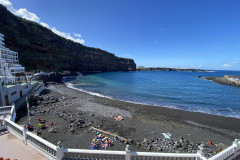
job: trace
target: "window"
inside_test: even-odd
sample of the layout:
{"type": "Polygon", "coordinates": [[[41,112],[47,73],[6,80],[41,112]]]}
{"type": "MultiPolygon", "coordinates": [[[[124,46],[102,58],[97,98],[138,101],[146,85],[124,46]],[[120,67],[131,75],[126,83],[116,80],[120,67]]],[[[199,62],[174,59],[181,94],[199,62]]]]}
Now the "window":
{"type": "Polygon", "coordinates": [[[11,93],[11,96],[15,95],[17,92],[15,91],[11,93]]]}

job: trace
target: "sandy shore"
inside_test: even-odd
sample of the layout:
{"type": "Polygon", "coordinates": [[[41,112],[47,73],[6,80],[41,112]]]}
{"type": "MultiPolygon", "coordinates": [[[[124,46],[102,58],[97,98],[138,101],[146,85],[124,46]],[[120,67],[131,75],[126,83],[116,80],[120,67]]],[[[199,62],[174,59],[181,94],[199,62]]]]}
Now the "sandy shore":
{"type": "MultiPolygon", "coordinates": [[[[69,148],[90,149],[90,144],[95,135],[95,133],[88,130],[90,125],[92,126],[118,135],[132,140],[131,149],[137,151],[157,151],[153,149],[158,145],[153,141],[165,141],[164,137],[161,133],[170,133],[172,138],[179,142],[179,140],[185,145],[180,138],[183,137],[185,142],[187,140],[188,149],[191,143],[192,148],[189,152],[196,152],[197,146],[202,143],[217,151],[217,147],[208,145],[207,139],[210,139],[217,144],[221,143],[227,146],[231,145],[235,138],[240,138],[240,119],[217,116],[199,113],[146,105],[135,104],[96,96],[68,88],[63,84],[58,83],[54,84],[48,84],[41,97],[42,97],[38,104],[32,104],[31,113],[31,123],[37,130],[38,128],[37,118],[45,119],[47,125],[54,121],[55,131],[50,133],[46,132],[48,129],[42,130],[42,138],[46,139],[56,145],[58,141],[62,141],[64,147],[69,148]],[[119,115],[123,116],[124,120],[120,121],[113,120],[113,117],[119,115]],[[84,124],[76,123],[80,120],[84,120],[84,124]],[[74,133],[71,133],[71,128],[74,129],[74,133]]],[[[107,148],[111,150],[124,150],[126,145],[126,144],[118,141],[114,141],[114,146],[107,148]]],[[[17,123],[22,125],[27,123],[27,115],[23,113],[18,115],[20,118],[17,123]]],[[[179,152],[184,152],[180,147],[176,146],[170,149],[179,152]]],[[[169,152],[169,150],[163,149],[159,149],[160,151],[169,152]]],[[[171,142],[173,147],[178,142],[171,142]]]]}

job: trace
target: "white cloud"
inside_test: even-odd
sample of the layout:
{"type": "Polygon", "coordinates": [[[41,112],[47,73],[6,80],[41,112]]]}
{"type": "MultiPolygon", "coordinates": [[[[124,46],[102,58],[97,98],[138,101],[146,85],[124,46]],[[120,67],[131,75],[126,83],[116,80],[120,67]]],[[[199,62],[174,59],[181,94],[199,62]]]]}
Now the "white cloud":
{"type": "Polygon", "coordinates": [[[223,67],[232,67],[232,64],[223,64],[223,67]]]}
{"type": "Polygon", "coordinates": [[[79,38],[76,38],[72,37],[70,33],[66,33],[58,31],[55,27],[50,27],[47,23],[41,22],[39,17],[35,14],[31,12],[24,8],[20,8],[19,10],[14,9],[12,3],[8,0],[0,0],[0,4],[4,5],[12,14],[13,12],[13,14],[26,19],[32,21],[33,21],[42,25],[42,26],[47,28],[51,30],[51,31],[64,38],[74,41],[74,42],[83,44],[85,41],[82,39],[80,39],[81,35],[79,34],[74,33],[74,36],[79,38]]]}
{"type": "Polygon", "coordinates": [[[229,68],[230,67],[235,67],[240,65],[240,62],[238,61],[234,61],[227,63],[223,64],[223,67],[229,68]]]}
{"type": "Polygon", "coordinates": [[[79,37],[80,39],[81,35],[79,34],[74,33],[75,38],[76,37],[79,37]]]}
{"type": "Polygon", "coordinates": [[[20,8],[18,11],[17,9],[15,14],[18,15],[18,16],[26,19],[32,21],[39,23],[40,22],[40,18],[38,17],[37,16],[37,15],[28,11],[24,8],[20,8]]]}
{"type": "Polygon", "coordinates": [[[40,22],[40,24],[46,28],[50,29],[50,26],[47,24],[43,22],[40,22]]]}
{"type": "Polygon", "coordinates": [[[198,67],[203,67],[203,65],[199,65],[198,67]]]}

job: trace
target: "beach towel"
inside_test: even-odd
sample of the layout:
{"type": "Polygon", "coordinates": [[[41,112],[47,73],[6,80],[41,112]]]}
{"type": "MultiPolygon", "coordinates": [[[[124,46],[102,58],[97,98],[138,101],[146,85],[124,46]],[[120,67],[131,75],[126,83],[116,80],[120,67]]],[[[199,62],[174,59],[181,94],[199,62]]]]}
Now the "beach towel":
{"type": "Polygon", "coordinates": [[[162,134],[165,138],[170,139],[170,136],[165,133],[162,133],[162,134]]]}

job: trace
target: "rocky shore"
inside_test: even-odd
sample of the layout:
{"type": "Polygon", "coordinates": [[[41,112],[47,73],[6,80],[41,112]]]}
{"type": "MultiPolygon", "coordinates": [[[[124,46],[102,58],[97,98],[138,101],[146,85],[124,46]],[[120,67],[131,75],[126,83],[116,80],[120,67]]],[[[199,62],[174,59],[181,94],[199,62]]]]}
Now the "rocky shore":
{"type": "Polygon", "coordinates": [[[205,77],[202,79],[210,80],[214,82],[226,85],[230,85],[238,87],[240,87],[240,76],[232,76],[226,75],[223,77],[205,77]]]}
{"type": "MultiPolygon", "coordinates": [[[[88,129],[91,126],[124,138],[132,140],[128,141],[122,139],[114,140],[114,136],[103,134],[113,140],[113,146],[107,148],[107,150],[125,150],[126,143],[130,143],[130,149],[134,151],[147,151],[177,153],[196,153],[201,145],[204,149],[205,157],[211,156],[232,144],[235,138],[240,138],[240,129],[238,126],[240,119],[223,117],[193,112],[188,112],[180,110],[146,105],[135,104],[92,95],[69,88],[61,83],[48,83],[45,90],[38,96],[33,97],[30,101],[30,110],[31,124],[36,130],[40,130],[41,134],[40,136],[54,144],[60,141],[62,141],[64,147],[69,148],[89,149],[93,138],[96,136],[96,131],[88,129]],[[47,129],[38,129],[38,118],[46,120],[47,129]],[[206,139],[212,140],[217,146],[210,145],[206,139]],[[50,131],[49,124],[53,122],[54,131],[50,131]],[[114,120],[117,116],[122,116],[124,120],[114,120]],[[165,137],[163,133],[168,133],[169,137],[165,137]]],[[[22,111],[18,113],[18,124],[23,125],[28,122],[26,111],[22,111]]]]}
{"type": "Polygon", "coordinates": [[[138,67],[137,66],[136,71],[180,71],[195,72],[206,72],[209,70],[196,69],[192,69],[178,68],[173,68],[159,67],[138,67]]]}

